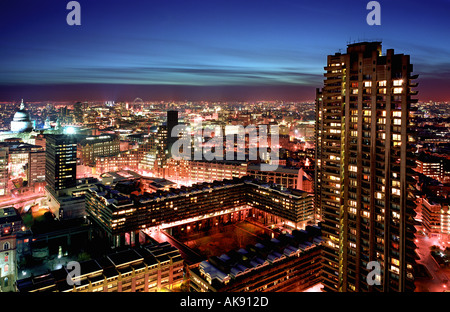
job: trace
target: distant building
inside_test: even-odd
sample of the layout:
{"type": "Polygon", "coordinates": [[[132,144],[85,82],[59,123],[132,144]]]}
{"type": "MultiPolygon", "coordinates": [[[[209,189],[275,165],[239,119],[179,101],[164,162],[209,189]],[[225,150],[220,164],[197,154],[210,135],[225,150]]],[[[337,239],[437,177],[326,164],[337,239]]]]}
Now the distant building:
{"type": "Polygon", "coordinates": [[[120,141],[118,136],[111,134],[104,134],[96,136],[88,136],[83,139],[78,143],[77,148],[78,159],[79,158],[83,164],[88,165],[94,164],[97,157],[106,156],[111,156],[119,154],[120,148],[120,141]]]}
{"type": "Polygon", "coordinates": [[[173,137],[171,136],[173,128],[178,125],[178,111],[173,110],[169,110],[167,113],[167,143],[168,155],[170,158],[171,154],[171,150],[172,146],[176,141],[178,138],[177,137],[173,137]]]}
{"type": "Polygon", "coordinates": [[[434,156],[424,153],[420,153],[416,160],[417,167],[413,169],[417,170],[416,171],[444,183],[444,178],[446,178],[445,169],[444,171],[445,164],[448,160],[444,158],[434,156]]]}
{"type": "Polygon", "coordinates": [[[19,110],[15,114],[12,121],[11,122],[11,132],[19,132],[17,133],[26,132],[31,132],[33,129],[33,123],[31,120],[29,113],[26,111],[25,106],[23,100],[22,101],[19,110]]]}
{"type": "Polygon", "coordinates": [[[286,188],[296,189],[304,191],[310,193],[314,193],[313,186],[313,178],[308,174],[301,168],[292,168],[280,166],[275,170],[269,171],[265,171],[261,170],[260,165],[249,165],[247,170],[249,175],[256,178],[269,183],[274,183],[282,186],[286,188]]]}
{"type": "MultiPolygon", "coordinates": [[[[17,141],[8,140],[4,142],[0,142],[0,148],[2,152],[0,158],[7,157],[3,162],[4,165],[6,160],[6,166],[7,172],[4,171],[6,179],[6,190],[4,194],[9,193],[21,193],[29,191],[35,192],[39,192],[43,191],[45,176],[45,149],[41,146],[24,143],[19,140],[17,141]]],[[[0,173],[2,166],[0,162],[0,173]]]]}
{"type": "Polygon", "coordinates": [[[189,185],[202,182],[207,182],[220,181],[226,179],[240,178],[247,175],[247,163],[242,161],[211,161],[189,160],[182,160],[184,159],[176,160],[172,158],[167,161],[167,172],[166,176],[167,178],[179,183],[189,185]]]}
{"type": "Polygon", "coordinates": [[[5,196],[8,192],[8,179],[9,181],[8,174],[8,162],[9,148],[7,147],[0,147],[0,196],[5,196]]]}
{"type": "Polygon", "coordinates": [[[46,136],[46,161],[45,165],[46,173],[45,171],[46,188],[57,195],[59,190],[76,186],[76,168],[77,162],[76,160],[77,146],[75,137],[71,135],[57,134],[53,134],[46,136]]]}
{"type": "Polygon", "coordinates": [[[95,174],[100,175],[107,172],[119,171],[124,169],[136,171],[139,167],[139,163],[138,156],[139,158],[139,153],[138,149],[129,150],[120,152],[116,155],[106,156],[99,156],[95,157],[95,174]]]}
{"type": "Polygon", "coordinates": [[[444,241],[445,243],[450,242],[450,198],[436,197],[430,196],[422,199],[422,223],[424,228],[424,232],[430,237],[436,237],[440,240],[444,241]]]}

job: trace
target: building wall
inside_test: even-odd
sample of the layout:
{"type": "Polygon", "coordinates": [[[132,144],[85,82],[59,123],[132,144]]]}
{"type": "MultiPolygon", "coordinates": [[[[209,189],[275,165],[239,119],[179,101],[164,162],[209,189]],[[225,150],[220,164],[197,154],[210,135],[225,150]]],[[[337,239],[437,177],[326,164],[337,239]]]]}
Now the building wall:
{"type": "Polygon", "coordinates": [[[346,54],[329,55],[325,69],[325,84],[322,90],[317,92],[316,165],[316,205],[323,220],[323,231],[326,242],[324,256],[324,286],[327,291],[354,291],[391,290],[404,291],[413,289],[414,239],[414,206],[410,192],[409,132],[409,112],[414,88],[412,69],[408,55],[396,54],[389,48],[385,55],[381,55],[381,43],[372,42],[349,45],[346,54]],[[368,261],[378,261],[382,268],[382,287],[371,287],[366,281],[368,261]]]}
{"type": "Polygon", "coordinates": [[[8,147],[0,147],[0,196],[2,196],[7,195],[8,191],[8,147]]]}
{"type": "Polygon", "coordinates": [[[207,183],[176,189],[168,192],[162,191],[150,194],[153,199],[142,198],[141,202],[133,201],[127,197],[110,198],[111,190],[106,187],[96,190],[89,190],[86,196],[86,210],[93,222],[109,237],[115,247],[120,246],[124,235],[131,232],[135,233],[144,228],[157,226],[163,223],[172,223],[198,217],[207,217],[213,213],[230,212],[251,207],[270,213],[292,222],[296,226],[303,226],[304,223],[313,222],[313,201],[311,196],[304,192],[292,190],[288,193],[257,184],[248,182],[244,183],[243,178],[233,180],[235,181],[207,183]]]}
{"type": "Polygon", "coordinates": [[[16,280],[17,276],[16,263],[16,239],[15,235],[10,235],[6,236],[0,236],[0,291],[3,292],[14,291],[15,287],[14,284],[16,280]]]}
{"type": "Polygon", "coordinates": [[[233,278],[225,284],[213,284],[208,282],[207,279],[197,268],[189,270],[189,279],[191,291],[196,292],[279,292],[288,291],[295,288],[295,291],[301,291],[313,286],[321,282],[321,247],[315,247],[312,249],[302,253],[298,256],[292,256],[278,262],[271,264],[244,275],[237,278],[233,278]]]}
{"type": "Polygon", "coordinates": [[[424,198],[422,201],[422,219],[423,225],[427,235],[430,237],[435,237],[446,240],[450,237],[450,215],[449,204],[444,202],[436,203],[431,199],[424,198]]]}

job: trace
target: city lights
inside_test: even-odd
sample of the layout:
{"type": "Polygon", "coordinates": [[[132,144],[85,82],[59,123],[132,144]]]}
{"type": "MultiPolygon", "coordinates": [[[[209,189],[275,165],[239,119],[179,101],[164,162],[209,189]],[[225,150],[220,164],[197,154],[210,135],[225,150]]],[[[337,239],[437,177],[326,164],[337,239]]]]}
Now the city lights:
{"type": "MultiPolygon", "coordinates": [[[[206,308],[277,310],[303,307],[313,301],[313,308],[343,307],[349,304],[339,297],[329,301],[326,293],[341,292],[368,293],[449,292],[450,242],[450,116],[448,14],[450,3],[443,1],[382,3],[377,1],[349,2],[247,1],[88,1],[38,1],[32,5],[22,0],[1,3],[0,96],[0,293],[29,293],[29,300],[5,297],[0,306],[2,312],[9,301],[19,308],[30,301],[36,310],[44,303],[42,293],[117,293],[101,304],[123,302],[128,309],[139,309],[136,301],[122,298],[124,292],[141,292],[145,305],[170,311],[206,308]],[[315,300],[310,292],[321,292],[324,299],[315,300]],[[304,298],[294,293],[305,292],[304,298]]],[[[87,301],[70,294],[65,303],[73,310],[87,301]]],[[[382,303],[368,296],[363,304],[382,303]]]]}

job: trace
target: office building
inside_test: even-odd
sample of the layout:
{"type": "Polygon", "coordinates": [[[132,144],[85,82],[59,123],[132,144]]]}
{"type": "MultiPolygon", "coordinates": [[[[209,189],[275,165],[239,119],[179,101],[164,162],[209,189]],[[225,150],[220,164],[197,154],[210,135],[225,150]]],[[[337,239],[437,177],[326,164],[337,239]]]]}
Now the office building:
{"type": "Polygon", "coordinates": [[[450,242],[450,198],[441,197],[433,196],[428,196],[422,199],[422,222],[424,231],[427,236],[431,238],[437,238],[441,241],[446,243],[450,242]]]}
{"type": "Polygon", "coordinates": [[[102,156],[110,156],[117,155],[120,150],[120,141],[118,136],[111,134],[104,134],[96,136],[88,136],[83,139],[78,143],[77,150],[78,158],[81,160],[82,164],[89,165],[95,164],[96,158],[102,156]]]}
{"type": "Polygon", "coordinates": [[[247,163],[242,161],[229,161],[225,160],[219,161],[191,160],[182,160],[184,159],[176,160],[172,158],[167,161],[167,178],[175,182],[185,185],[191,185],[196,183],[207,182],[220,181],[225,179],[240,178],[247,175],[247,163]]]}
{"type": "Polygon", "coordinates": [[[8,191],[8,147],[0,147],[0,196],[2,196],[7,195],[8,191]]]}
{"type": "Polygon", "coordinates": [[[314,193],[313,186],[313,178],[301,168],[278,166],[277,169],[269,171],[262,171],[260,165],[248,165],[248,175],[269,183],[274,183],[282,186],[286,188],[296,189],[304,191],[310,193],[314,193]]]}
{"type": "Polygon", "coordinates": [[[71,135],[57,134],[51,134],[46,137],[46,151],[45,174],[46,188],[57,195],[58,191],[67,188],[76,187],[76,170],[77,160],[76,162],[77,145],[75,137],[71,135]]]}
{"type": "Polygon", "coordinates": [[[178,126],[178,111],[173,110],[169,110],[167,113],[167,145],[168,153],[169,157],[171,154],[171,148],[174,143],[178,138],[176,137],[172,137],[171,134],[173,129],[177,124],[178,126]]]}
{"type": "Polygon", "coordinates": [[[446,158],[441,157],[437,157],[429,154],[424,153],[420,153],[416,160],[417,167],[414,170],[436,180],[444,183],[445,173],[444,167],[446,162],[448,162],[446,158]]]}
{"type": "Polygon", "coordinates": [[[410,105],[418,100],[410,98],[418,92],[411,90],[418,85],[412,81],[418,77],[413,75],[409,55],[397,54],[390,48],[383,56],[381,42],[363,42],[348,45],[346,54],[337,53],[328,56],[323,90],[317,90],[316,105],[316,206],[322,221],[322,230],[325,241],[323,256],[323,283],[326,291],[412,291],[414,287],[414,225],[415,207],[410,191],[412,165],[409,147],[410,105]],[[367,280],[370,261],[377,261],[382,270],[373,283],[367,280]]]}

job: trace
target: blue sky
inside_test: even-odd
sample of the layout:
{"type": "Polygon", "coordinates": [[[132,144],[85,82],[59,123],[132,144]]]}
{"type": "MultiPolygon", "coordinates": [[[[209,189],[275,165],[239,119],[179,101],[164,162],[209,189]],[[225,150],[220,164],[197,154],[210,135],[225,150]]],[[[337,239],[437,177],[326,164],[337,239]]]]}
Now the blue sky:
{"type": "Polygon", "coordinates": [[[398,53],[410,54],[415,73],[420,75],[420,99],[450,100],[450,91],[444,90],[450,80],[450,1],[381,1],[381,26],[369,26],[366,22],[368,1],[249,1],[211,1],[81,0],[81,26],[69,26],[66,22],[68,0],[1,0],[0,8],[0,100],[11,100],[24,94],[32,99],[68,97],[83,93],[80,97],[111,100],[132,99],[139,96],[145,99],[159,99],[167,96],[187,98],[200,95],[226,99],[227,92],[238,98],[265,96],[276,98],[313,99],[315,87],[321,87],[326,56],[339,51],[345,52],[347,43],[362,40],[382,40],[384,49],[393,48],[398,53]]]}

